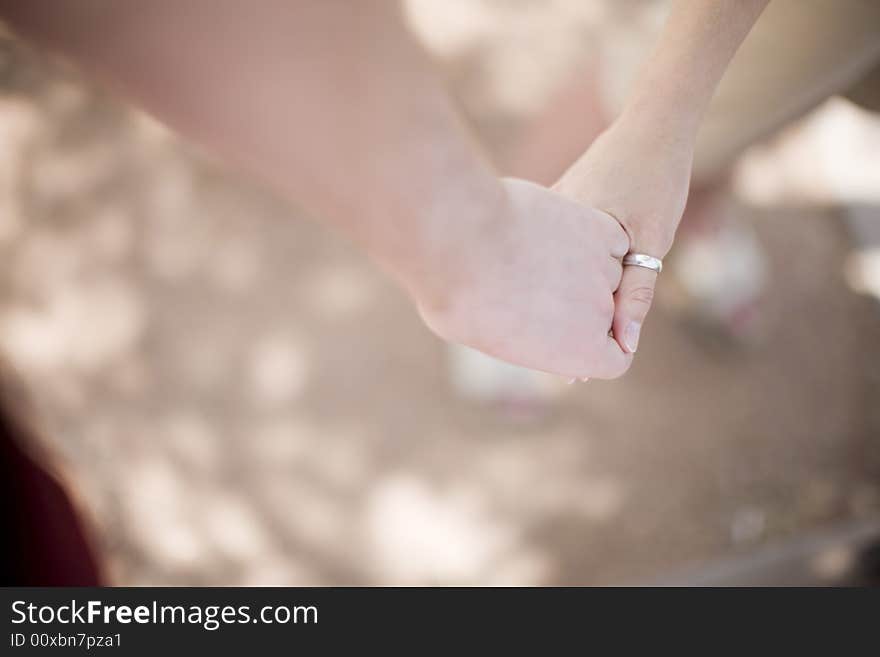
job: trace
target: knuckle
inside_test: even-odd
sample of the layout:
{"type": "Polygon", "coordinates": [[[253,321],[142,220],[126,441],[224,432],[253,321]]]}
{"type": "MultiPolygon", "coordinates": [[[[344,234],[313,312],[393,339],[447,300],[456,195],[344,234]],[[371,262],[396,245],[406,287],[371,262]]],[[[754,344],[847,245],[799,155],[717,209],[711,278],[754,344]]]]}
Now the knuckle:
{"type": "Polygon", "coordinates": [[[583,351],[582,358],[584,367],[595,368],[601,360],[602,351],[604,347],[606,339],[597,333],[588,337],[583,342],[583,351]]]}
{"type": "Polygon", "coordinates": [[[602,378],[601,374],[608,367],[603,356],[604,344],[598,340],[587,339],[582,346],[581,354],[577,354],[576,359],[578,370],[584,372],[586,376],[602,378]]]}
{"type": "Polygon", "coordinates": [[[623,360],[614,362],[613,365],[609,364],[595,377],[607,380],[611,380],[619,378],[626,374],[630,367],[632,362],[632,358],[627,358],[623,360]]]}
{"type": "Polygon", "coordinates": [[[654,288],[649,285],[639,285],[630,290],[627,296],[630,301],[642,306],[647,310],[652,303],[654,296],[654,288]]]}
{"type": "Polygon", "coordinates": [[[632,360],[627,360],[624,364],[615,369],[608,378],[611,379],[616,379],[621,377],[626,374],[629,370],[631,365],[632,360]]]}
{"type": "Polygon", "coordinates": [[[637,249],[658,257],[664,257],[671,248],[674,241],[675,233],[675,228],[662,218],[658,218],[648,222],[644,225],[640,225],[633,230],[634,235],[633,244],[637,249]]]}

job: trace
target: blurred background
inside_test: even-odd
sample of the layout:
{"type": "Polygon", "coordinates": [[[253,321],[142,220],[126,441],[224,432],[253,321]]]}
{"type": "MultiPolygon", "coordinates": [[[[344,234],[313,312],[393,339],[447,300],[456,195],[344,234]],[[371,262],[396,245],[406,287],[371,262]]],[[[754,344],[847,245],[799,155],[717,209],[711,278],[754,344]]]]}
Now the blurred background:
{"type": "MultiPolygon", "coordinates": [[[[880,118],[843,99],[834,98],[744,155],[735,172],[734,248],[741,257],[749,316],[700,309],[699,291],[684,289],[675,272],[701,272],[700,250],[675,247],[633,369],[623,380],[567,386],[560,380],[506,367],[437,341],[422,325],[409,302],[352,247],[258,187],[212,162],[157,123],[11,36],[1,37],[0,57],[0,346],[35,398],[46,440],[89,519],[112,583],[125,585],[604,584],[705,581],[793,552],[816,579],[839,577],[853,565],[852,539],[873,535],[880,514],[880,118]]],[[[517,171],[540,117],[566,82],[601,62],[606,84],[621,84],[657,33],[663,2],[420,0],[407,4],[413,28],[435,56],[468,121],[502,170],[517,171]]]]}

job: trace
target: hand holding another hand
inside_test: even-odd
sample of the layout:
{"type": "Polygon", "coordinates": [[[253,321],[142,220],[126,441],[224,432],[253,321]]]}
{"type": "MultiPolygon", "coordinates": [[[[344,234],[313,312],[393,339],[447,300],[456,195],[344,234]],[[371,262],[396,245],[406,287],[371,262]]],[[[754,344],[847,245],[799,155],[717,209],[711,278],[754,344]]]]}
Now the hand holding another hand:
{"type": "Polygon", "coordinates": [[[632,358],[608,335],[614,313],[614,294],[622,274],[620,260],[630,245],[622,225],[607,214],[575,202],[541,186],[517,179],[503,179],[504,195],[499,209],[461,249],[467,251],[463,272],[458,272],[462,282],[441,307],[419,303],[422,318],[440,337],[466,345],[515,364],[572,378],[615,378],[626,371],[632,358]]]}
{"type": "Polygon", "coordinates": [[[456,288],[442,307],[420,304],[421,317],[440,337],[470,346],[502,360],[570,378],[616,378],[627,371],[637,348],[642,325],[651,305],[657,273],[638,266],[621,267],[621,259],[628,251],[663,258],[669,250],[687,199],[693,156],[693,141],[684,130],[665,131],[624,116],[603,133],[551,190],[517,179],[504,179],[501,206],[461,248],[466,253],[456,288]]]}
{"type": "MultiPolygon", "coordinates": [[[[608,128],[554,186],[554,190],[567,197],[610,214],[618,221],[629,237],[629,252],[645,254],[662,259],[669,251],[687,199],[694,149],[690,131],[677,129],[664,130],[660,125],[644,125],[642,121],[625,115],[608,128]]],[[[634,353],[638,345],[640,330],[652,302],[657,274],[651,270],[635,266],[626,266],[615,296],[615,308],[612,326],[613,334],[622,349],[629,353],[634,353]]]]}

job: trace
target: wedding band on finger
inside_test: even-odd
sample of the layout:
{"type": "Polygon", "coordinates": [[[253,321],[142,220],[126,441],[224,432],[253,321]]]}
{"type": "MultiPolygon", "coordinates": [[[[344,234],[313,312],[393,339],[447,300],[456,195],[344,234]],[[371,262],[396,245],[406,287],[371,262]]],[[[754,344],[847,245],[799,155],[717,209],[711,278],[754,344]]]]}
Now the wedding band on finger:
{"type": "Polygon", "coordinates": [[[649,255],[636,253],[629,253],[622,258],[622,266],[637,266],[652,270],[658,274],[662,271],[662,260],[658,258],[649,255]]]}

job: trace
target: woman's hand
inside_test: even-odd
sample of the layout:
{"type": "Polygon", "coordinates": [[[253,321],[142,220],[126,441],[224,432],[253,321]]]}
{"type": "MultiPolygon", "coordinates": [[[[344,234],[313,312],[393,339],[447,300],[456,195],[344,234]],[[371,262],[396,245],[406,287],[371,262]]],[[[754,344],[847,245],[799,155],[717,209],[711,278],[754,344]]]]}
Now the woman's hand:
{"type": "MultiPolygon", "coordinates": [[[[556,189],[565,195],[612,214],[626,230],[631,240],[631,251],[662,258],[669,250],[686,202],[697,130],[716,87],[735,52],[769,0],[678,0],[673,3],[663,32],[657,45],[634,82],[623,113],[558,182],[556,189]]],[[[616,298],[613,332],[621,347],[631,353],[637,348],[640,329],[652,301],[657,274],[639,267],[626,267],[616,298]]]]}
{"type": "MultiPolygon", "coordinates": [[[[670,248],[687,199],[694,148],[692,131],[645,124],[637,118],[625,114],[600,136],[586,152],[562,177],[553,188],[562,195],[603,211],[616,218],[629,237],[630,251],[663,258],[670,248]]],[[[636,352],[640,331],[652,301],[657,274],[645,268],[632,266],[624,268],[620,285],[615,294],[615,307],[612,331],[620,347],[629,353],[636,352]]]]}
{"type": "Polygon", "coordinates": [[[511,363],[574,378],[614,378],[626,372],[631,359],[609,335],[614,309],[613,294],[621,278],[620,258],[629,250],[628,238],[620,224],[607,214],[575,202],[538,185],[515,179],[502,180],[505,193],[493,218],[459,247],[467,256],[457,278],[460,282],[441,307],[418,303],[424,321],[442,338],[464,344],[511,363]]]}

